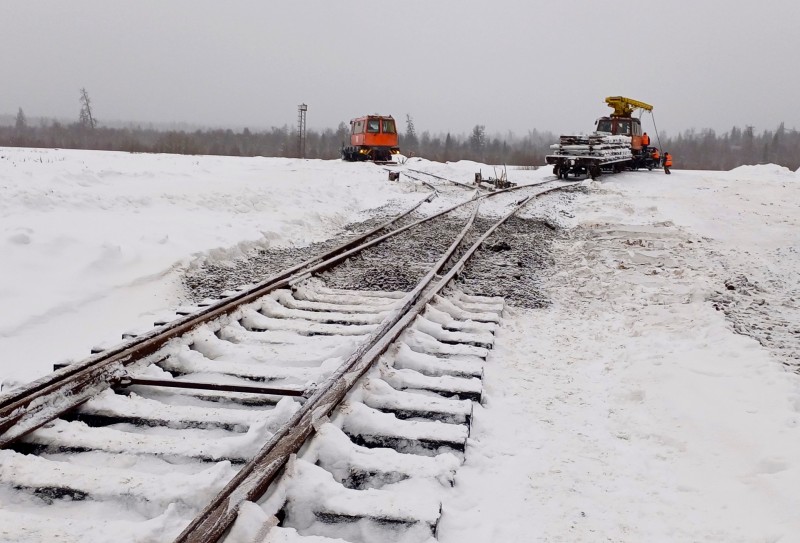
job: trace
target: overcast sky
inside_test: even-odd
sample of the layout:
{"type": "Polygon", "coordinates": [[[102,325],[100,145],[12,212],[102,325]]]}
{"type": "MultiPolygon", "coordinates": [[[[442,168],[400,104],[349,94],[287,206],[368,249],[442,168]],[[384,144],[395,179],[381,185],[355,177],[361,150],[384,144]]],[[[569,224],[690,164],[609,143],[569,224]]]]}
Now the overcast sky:
{"type": "Polygon", "coordinates": [[[734,125],[773,130],[783,120],[788,128],[800,128],[800,1],[733,2],[729,0],[670,0],[666,2],[582,0],[403,0],[396,2],[309,0],[272,1],[124,0],[20,0],[3,2],[0,28],[0,113],[14,114],[21,106],[28,117],[78,118],[80,87],[87,88],[98,120],[193,123],[198,125],[267,127],[297,124],[297,104],[308,103],[308,128],[327,128],[365,113],[393,114],[404,128],[406,114],[412,115],[418,131],[465,133],[482,123],[490,133],[508,131],[523,134],[534,128],[559,132],[588,131],[596,118],[609,112],[603,98],[621,94],[653,104],[657,129],[674,135],[690,128],[727,131],[734,125]]]}

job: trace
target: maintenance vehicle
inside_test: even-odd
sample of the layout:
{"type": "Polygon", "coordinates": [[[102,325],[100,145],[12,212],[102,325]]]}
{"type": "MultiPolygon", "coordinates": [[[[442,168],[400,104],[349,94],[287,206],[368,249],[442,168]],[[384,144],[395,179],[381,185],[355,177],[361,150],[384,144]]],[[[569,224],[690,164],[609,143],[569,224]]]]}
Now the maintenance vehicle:
{"type": "Polygon", "coordinates": [[[351,129],[350,144],[341,148],[341,158],[346,161],[370,161],[380,164],[392,163],[393,156],[400,153],[396,123],[393,117],[374,114],[361,117],[351,120],[351,129]]]}
{"type": "Polygon", "coordinates": [[[591,134],[561,135],[559,143],[551,145],[552,154],[546,156],[546,162],[553,165],[553,174],[566,180],[570,175],[576,176],[587,175],[595,179],[603,173],[613,173],[625,170],[652,169],[660,165],[658,160],[654,159],[651,152],[653,148],[643,144],[642,139],[643,133],[640,118],[633,117],[633,113],[638,110],[646,111],[652,114],[653,106],[644,102],[621,96],[606,97],[605,101],[613,110],[613,114],[596,120],[596,130],[591,134]]]}

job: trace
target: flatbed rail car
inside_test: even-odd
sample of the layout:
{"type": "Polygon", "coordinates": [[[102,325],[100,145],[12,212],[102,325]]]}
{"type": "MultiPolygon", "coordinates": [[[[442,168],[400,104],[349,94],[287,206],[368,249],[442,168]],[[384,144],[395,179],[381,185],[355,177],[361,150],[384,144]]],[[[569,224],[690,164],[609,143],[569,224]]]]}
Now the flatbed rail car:
{"type": "Polygon", "coordinates": [[[604,172],[609,173],[644,168],[651,169],[658,166],[658,162],[650,155],[650,149],[643,141],[643,133],[640,119],[632,116],[634,110],[653,111],[653,105],[622,96],[612,96],[605,99],[606,104],[614,110],[611,115],[597,120],[595,132],[589,134],[561,135],[559,143],[551,145],[552,153],[545,157],[547,163],[553,165],[553,173],[560,178],[566,178],[570,175],[590,175],[594,180],[604,172]]]}
{"type": "Polygon", "coordinates": [[[392,116],[369,115],[350,120],[351,127],[350,144],[342,147],[341,154],[343,161],[372,161],[378,163],[391,163],[393,155],[399,154],[398,136],[396,123],[392,116]]]}

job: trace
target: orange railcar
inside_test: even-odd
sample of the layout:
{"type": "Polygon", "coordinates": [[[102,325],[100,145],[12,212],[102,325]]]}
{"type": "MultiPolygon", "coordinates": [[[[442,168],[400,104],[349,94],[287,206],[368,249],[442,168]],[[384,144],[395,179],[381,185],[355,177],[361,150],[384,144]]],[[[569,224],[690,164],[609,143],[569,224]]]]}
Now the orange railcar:
{"type": "Polygon", "coordinates": [[[393,154],[399,154],[397,126],[392,116],[369,115],[351,120],[351,129],[350,144],[341,148],[342,159],[348,161],[363,161],[390,162],[393,154]]]}

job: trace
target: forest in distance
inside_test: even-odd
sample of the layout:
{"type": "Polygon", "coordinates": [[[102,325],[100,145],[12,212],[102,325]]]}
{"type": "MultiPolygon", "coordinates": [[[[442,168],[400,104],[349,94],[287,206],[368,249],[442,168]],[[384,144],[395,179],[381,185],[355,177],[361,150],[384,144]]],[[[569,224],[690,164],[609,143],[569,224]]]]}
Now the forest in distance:
{"type": "MultiPolygon", "coordinates": [[[[0,146],[46,148],[108,150],[138,153],[168,153],[196,155],[299,157],[300,145],[297,127],[282,126],[263,130],[207,128],[197,129],[178,129],[130,124],[123,126],[104,126],[83,109],[76,123],[47,119],[28,120],[20,108],[16,116],[10,115],[0,117],[0,146]]],[[[712,129],[686,131],[675,136],[660,135],[661,150],[671,152],[677,169],[712,170],[726,171],[741,165],[774,163],[796,171],[800,166],[800,132],[796,129],[786,129],[782,122],[776,129],[756,132],[752,126],[736,127],[720,135],[712,129]]],[[[468,134],[436,133],[426,130],[418,133],[411,117],[406,115],[405,130],[400,133],[401,153],[407,156],[417,156],[440,162],[470,160],[490,164],[504,164],[514,166],[543,166],[551,144],[558,142],[558,134],[532,129],[522,136],[509,132],[488,134],[484,125],[476,125],[468,134]]],[[[336,129],[312,130],[306,131],[305,158],[318,159],[339,159],[341,146],[349,141],[349,126],[342,121],[336,129]]],[[[660,143],[651,135],[654,146],[660,143]]]]}

